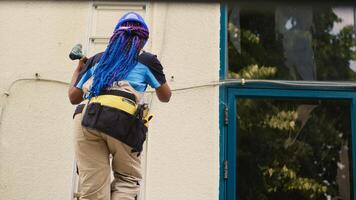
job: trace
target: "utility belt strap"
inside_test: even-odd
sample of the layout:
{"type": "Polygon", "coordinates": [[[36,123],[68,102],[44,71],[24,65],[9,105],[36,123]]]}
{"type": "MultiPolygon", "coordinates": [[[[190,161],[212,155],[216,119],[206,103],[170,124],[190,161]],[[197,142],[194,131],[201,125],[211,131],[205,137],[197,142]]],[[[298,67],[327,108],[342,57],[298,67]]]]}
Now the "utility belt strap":
{"type": "Polygon", "coordinates": [[[73,120],[75,117],[75,115],[79,114],[80,112],[81,114],[85,106],[85,104],[79,104],[76,108],[73,115],[73,120]]]}
{"type": "Polygon", "coordinates": [[[136,103],[130,99],[121,96],[109,95],[99,95],[101,96],[92,97],[89,103],[99,103],[103,106],[106,106],[118,109],[123,111],[129,114],[134,115],[136,111],[137,107],[136,103]]]}

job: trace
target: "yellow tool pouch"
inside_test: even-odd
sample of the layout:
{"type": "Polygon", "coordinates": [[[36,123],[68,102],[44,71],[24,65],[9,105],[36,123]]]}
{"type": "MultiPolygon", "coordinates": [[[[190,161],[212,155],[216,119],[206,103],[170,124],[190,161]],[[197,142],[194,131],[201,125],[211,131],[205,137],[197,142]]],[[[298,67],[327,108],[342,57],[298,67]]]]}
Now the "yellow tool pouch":
{"type": "Polygon", "coordinates": [[[133,152],[141,152],[142,150],[144,141],[146,140],[147,128],[145,125],[145,121],[143,118],[143,111],[141,107],[136,105],[134,101],[124,97],[112,95],[99,95],[101,96],[94,97],[89,101],[87,107],[83,116],[82,125],[87,128],[97,130],[117,139],[133,148],[133,152]]]}

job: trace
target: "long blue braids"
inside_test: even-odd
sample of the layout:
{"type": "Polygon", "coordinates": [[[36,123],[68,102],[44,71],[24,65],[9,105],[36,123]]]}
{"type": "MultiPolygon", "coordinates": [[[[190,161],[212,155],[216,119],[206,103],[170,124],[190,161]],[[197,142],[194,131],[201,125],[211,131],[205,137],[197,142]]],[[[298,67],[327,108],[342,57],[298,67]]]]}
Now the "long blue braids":
{"type": "Polygon", "coordinates": [[[142,48],[146,42],[148,38],[148,30],[139,23],[133,22],[127,22],[123,24],[123,25],[116,29],[110,39],[109,43],[100,60],[93,74],[94,78],[92,86],[89,93],[89,98],[99,95],[101,91],[107,87],[112,86],[113,82],[122,80],[126,78],[130,71],[134,68],[138,61],[138,56],[142,48]]]}

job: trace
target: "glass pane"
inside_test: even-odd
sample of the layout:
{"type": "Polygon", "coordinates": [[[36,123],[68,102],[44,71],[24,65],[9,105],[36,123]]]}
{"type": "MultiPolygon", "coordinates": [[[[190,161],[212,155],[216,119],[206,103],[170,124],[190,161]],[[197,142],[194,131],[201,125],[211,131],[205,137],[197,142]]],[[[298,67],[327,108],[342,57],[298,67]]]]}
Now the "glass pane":
{"type": "Polygon", "coordinates": [[[228,11],[228,49],[229,69],[228,78],[263,79],[294,80],[342,81],[356,80],[356,52],[354,28],[354,7],[327,7],[319,5],[315,6],[265,6],[261,7],[255,6],[246,6],[230,5],[228,11]]]}
{"type": "Polygon", "coordinates": [[[237,187],[237,200],[325,200],[352,200],[351,159],[351,142],[350,105],[349,101],[315,100],[267,99],[259,99],[237,98],[237,187]]]}

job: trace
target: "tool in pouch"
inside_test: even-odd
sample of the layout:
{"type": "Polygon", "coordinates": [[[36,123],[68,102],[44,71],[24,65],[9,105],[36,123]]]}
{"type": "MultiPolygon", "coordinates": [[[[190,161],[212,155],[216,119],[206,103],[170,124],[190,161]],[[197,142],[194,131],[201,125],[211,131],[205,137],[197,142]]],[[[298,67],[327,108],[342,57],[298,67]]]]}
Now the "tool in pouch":
{"type": "Polygon", "coordinates": [[[147,104],[137,104],[131,99],[120,96],[110,95],[101,95],[96,97],[91,98],[84,113],[82,121],[82,126],[102,132],[110,136],[115,138],[133,148],[131,152],[138,152],[138,157],[143,149],[143,144],[146,139],[148,121],[150,121],[152,117],[149,113],[147,104]]]}

